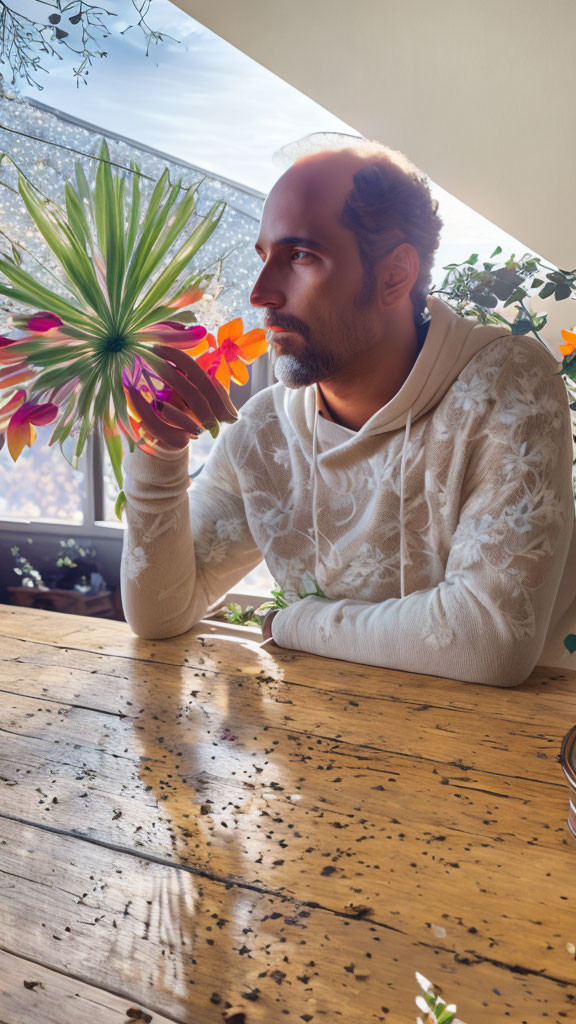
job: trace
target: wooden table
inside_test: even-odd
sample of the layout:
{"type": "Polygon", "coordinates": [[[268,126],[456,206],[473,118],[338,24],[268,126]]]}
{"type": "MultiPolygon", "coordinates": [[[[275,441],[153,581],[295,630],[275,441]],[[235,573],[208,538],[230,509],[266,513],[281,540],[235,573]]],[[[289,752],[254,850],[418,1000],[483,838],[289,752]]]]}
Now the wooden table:
{"type": "Polygon", "coordinates": [[[362,666],[259,646],[260,633],[206,621],[184,636],[157,642],[135,638],[126,623],[0,606],[0,641],[2,702],[1,795],[0,1021],[5,1024],[121,1024],[140,1019],[184,1024],[305,1022],[415,1024],[416,969],[440,987],[466,1024],[563,1024],[576,1019],[576,843],[566,830],[568,791],[557,759],[561,738],[576,719],[576,673],[538,668],[529,682],[512,691],[362,666]]]}

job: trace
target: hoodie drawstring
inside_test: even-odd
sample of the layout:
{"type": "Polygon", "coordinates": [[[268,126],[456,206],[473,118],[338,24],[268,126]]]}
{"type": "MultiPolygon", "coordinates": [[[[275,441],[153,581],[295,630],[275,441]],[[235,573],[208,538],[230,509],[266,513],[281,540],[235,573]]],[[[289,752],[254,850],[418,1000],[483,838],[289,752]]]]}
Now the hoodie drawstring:
{"type": "Polygon", "coordinates": [[[317,478],[316,466],[317,452],[317,431],[318,411],[315,407],[314,416],[313,441],[312,448],[312,464],[311,468],[313,489],[312,504],[312,515],[314,534],[314,552],[315,564],[314,579],[318,581],[318,570],[317,566],[318,552],[318,532],[316,512],[317,478]]]}
{"type": "Polygon", "coordinates": [[[410,434],[411,416],[411,407],[409,407],[406,425],[401,459],[400,482],[400,567],[401,589],[401,598],[405,597],[404,576],[404,545],[405,541],[404,528],[404,475],[407,447],[410,434]]]}
{"type": "MultiPolygon", "coordinates": [[[[405,552],[404,509],[404,484],[406,455],[410,436],[412,407],[408,411],[401,458],[400,483],[400,568],[401,598],[405,596],[404,574],[405,552]]],[[[314,578],[318,580],[318,543],[317,506],[317,433],[318,409],[315,410],[312,446],[312,463],[311,467],[312,483],[312,517],[314,533],[314,547],[315,567],[314,578]]]]}

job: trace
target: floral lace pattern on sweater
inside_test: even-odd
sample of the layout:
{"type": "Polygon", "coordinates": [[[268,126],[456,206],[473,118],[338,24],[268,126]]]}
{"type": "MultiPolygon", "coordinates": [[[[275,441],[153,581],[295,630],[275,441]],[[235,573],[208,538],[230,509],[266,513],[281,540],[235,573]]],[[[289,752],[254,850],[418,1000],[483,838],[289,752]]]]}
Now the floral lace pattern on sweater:
{"type": "MultiPolygon", "coordinates": [[[[412,637],[436,651],[453,646],[460,627],[462,607],[478,631],[478,644],[489,619],[499,634],[520,641],[535,636],[538,595],[554,563],[560,522],[575,520],[569,453],[572,446],[567,394],[561,376],[555,375],[552,356],[535,340],[508,336],[492,341],[473,356],[434,408],[411,424],[404,469],[404,551],[405,607],[419,597],[418,614],[410,625],[412,637]]],[[[165,576],[182,530],[191,526],[195,569],[210,603],[230,589],[264,557],[275,580],[295,603],[302,578],[311,574],[331,601],[350,599],[378,604],[400,597],[400,471],[405,429],[371,435],[332,447],[319,443],[314,530],[311,461],[284,410],[282,387],[276,385],[254,396],[245,404],[239,421],[220,435],[203,470],[188,489],[188,502],[163,502],[160,488],[149,503],[159,515],[141,515],[129,506],[129,527],[123,555],[123,573],[136,584],[145,577],[163,596],[176,595],[187,570],[180,557],[175,581],[165,576]]]]}

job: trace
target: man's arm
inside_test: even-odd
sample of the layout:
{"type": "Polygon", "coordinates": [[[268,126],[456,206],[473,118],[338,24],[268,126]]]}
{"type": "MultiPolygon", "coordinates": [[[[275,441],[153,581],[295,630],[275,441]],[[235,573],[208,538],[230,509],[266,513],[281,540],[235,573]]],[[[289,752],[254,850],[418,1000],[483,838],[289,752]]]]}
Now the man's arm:
{"type": "Polygon", "coordinates": [[[243,502],[227,452],[226,433],[222,433],[216,441],[207,464],[191,486],[188,474],[188,449],[154,455],[136,449],[125,455],[123,463],[126,504],[126,524],[121,563],[121,594],[125,616],[133,632],[140,637],[160,639],[184,633],[203,617],[208,607],[220,598],[261,561],[262,555],[252,537],[246,520],[243,502]]]}
{"type": "Polygon", "coordinates": [[[542,650],[573,531],[574,507],[572,480],[573,443],[567,391],[550,356],[529,346],[513,350],[499,371],[491,391],[491,401],[464,482],[461,509],[443,579],[438,585],[377,603],[346,599],[330,601],[310,596],[280,611],[271,622],[272,637],[280,646],[349,661],[491,685],[514,686],[524,681],[531,673],[542,650]],[[525,359],[535,360],[526,379],[525,359]]]}

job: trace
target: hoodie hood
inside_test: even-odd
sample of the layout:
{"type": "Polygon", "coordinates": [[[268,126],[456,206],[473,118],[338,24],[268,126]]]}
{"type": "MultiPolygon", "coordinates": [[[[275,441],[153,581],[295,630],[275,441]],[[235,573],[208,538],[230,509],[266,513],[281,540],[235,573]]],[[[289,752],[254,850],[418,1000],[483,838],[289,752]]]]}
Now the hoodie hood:
{"type": "MultiPolygon", "coordinates": [[[[462,317],[438,297],[429,294],[426,302],[430,320],[425,342],[408,376],[399,391],[360,428],[342,443],[322,454],[321,458],[327,465],[338,462],[340,453],[347,459],[350,448],[374,434],[393,432],[407,425],[408,418],[412,424],[435,407],[472,357],[483,348],[510,332],[499,326],[483,325],[474,319],[462,317]]],[[[286,388],[283,398],[284,409],[308,457],[312,457],[313,439],[317,418],[316,386],[297,389],[286,388]]]]}
{"type": "Polygon", "coordinates": [[[321,483],[331,487],[332,470],[337,474],[339,467],[348,464],[354,448],[373,435],[404,430],[400,477],[400,567],[401,597],[404,597],[404,470],[411,425],[435,407],[467,364],[482,348],[511,333],[502,327],[481,324],[478,320],[461,316],[439,298],[431,294],[425,302],[431,318],[424,344],[408,376],[399,391],[360,428],[339,444],[321,453],[317,452],[317,436],[318,412],[315,386],[298,389],[285,388],[283,398],[284,410],[297,435],[311,466],[312,513],[315,537],[316,564],[315,575],[317,580],[318,537],[317,514],[317,492],[321,483]]]}

